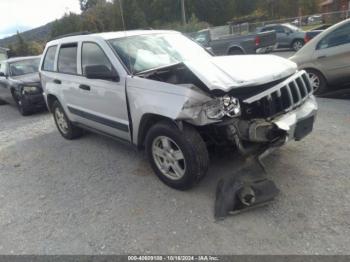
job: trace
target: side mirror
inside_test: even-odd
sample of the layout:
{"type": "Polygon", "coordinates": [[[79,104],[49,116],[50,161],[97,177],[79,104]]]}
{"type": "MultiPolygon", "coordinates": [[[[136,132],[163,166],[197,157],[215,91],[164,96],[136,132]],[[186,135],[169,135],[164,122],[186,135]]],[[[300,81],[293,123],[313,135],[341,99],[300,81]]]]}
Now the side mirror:
{"type": "Polygon", "coordinates": [[[120,78],[118,74],[115,70],[110,70],[107,66],[103,65],[92,65],[90,66],[86,66],[85,69],[85,76],[89,79],[97,79],[114,81],[119,82],[120,80],[120,78]]]}

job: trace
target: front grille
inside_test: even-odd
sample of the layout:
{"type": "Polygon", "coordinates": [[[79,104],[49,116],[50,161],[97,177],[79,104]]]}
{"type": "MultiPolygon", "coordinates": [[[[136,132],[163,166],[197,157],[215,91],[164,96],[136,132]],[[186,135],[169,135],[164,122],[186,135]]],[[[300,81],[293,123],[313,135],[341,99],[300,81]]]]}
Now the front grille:
{"type": "Polygon", "coordinates": [[[249,98],[243,101],[245,105],[246,109],[245,115],[256,118],[272,118],[280,114],[290,111],[299,106],[313,93],[313,89],[310,83],[307,73],[304,71],[300,71],[292,76],[281,83],[259,94],[249,98]]]}

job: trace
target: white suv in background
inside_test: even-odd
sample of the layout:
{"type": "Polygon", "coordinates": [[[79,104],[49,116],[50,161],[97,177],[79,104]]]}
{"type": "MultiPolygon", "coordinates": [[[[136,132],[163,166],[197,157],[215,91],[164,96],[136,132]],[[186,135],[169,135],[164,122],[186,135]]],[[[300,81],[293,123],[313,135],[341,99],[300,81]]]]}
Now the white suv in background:
{"type": "Polygon", "coordinates": [[[184,190],[192,187],[206,174],[209,165],[208,146],[225,146],[237,148],[244,155],[265,155],[272,149],[283,145],[290,140],[300,140],[311,132],[317,111],[317,106],[307,74],[303,71],[298,71],[295,63],[276,56],[232,56],[214,57],[199,45],[178,32],[149,30],[81,35],[65,37],[49,42],[45,49],[40,68],[41,78],[45,98],[49,109],[53,114],[59,132],[67,139],[73,139],[81,136],[86,129],[126,141],[140,148],[145,147],[150,162],[155,172],[162,181],[173,188],[184,190]]]}

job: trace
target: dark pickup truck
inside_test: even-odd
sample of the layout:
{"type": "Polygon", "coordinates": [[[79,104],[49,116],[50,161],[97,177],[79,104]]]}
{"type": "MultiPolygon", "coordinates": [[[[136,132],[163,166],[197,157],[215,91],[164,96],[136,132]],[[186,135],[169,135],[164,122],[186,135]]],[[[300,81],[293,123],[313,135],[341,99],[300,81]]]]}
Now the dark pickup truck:
{"type": "Polygon", "coordinates": [[[205,29],[198,32],[191,34],[191,38],[206,48],[210,48],[212,52],[216,55],[234,55],[253,54],[266,53],[270,52],[275,49],[276,43],[276,34],[274,31],[257,33],[258,34],[249,34],[245,35],[241,34],[233,34],[216,37],[213,37],[213,33],[211,29],[205,29]]]}

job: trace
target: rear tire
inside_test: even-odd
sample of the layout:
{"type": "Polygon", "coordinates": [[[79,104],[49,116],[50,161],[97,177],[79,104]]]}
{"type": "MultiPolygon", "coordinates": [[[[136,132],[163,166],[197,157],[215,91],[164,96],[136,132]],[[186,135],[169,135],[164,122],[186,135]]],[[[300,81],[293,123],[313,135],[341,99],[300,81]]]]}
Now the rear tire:
{"type": "Polygon", "coordinates": [[[317,95],[318,95],[322,94],[326,92],[328,88],[327,87],[327,82],[325,78],[322,73],[316,70],[312,69],[306,69],[307,74],[308,73],[311,84],[314,90],[314,94],[317,95]]]}
{"type": "Polygon", "coordinates": [[[170,187],[179,190],[188,190],[194,186],[204,177],[208,170],[209,160],[208,152],[205,143],[197,131],[192,127],[185,124],[181,132],[175,124],[168,122],[161,122],[154,125],[148,132],[146,138],[146,153],[149,160],[154,171],[161,181],[170,187]]]}
{"type": "Polygon", "coordinates": [[[244,55],[244,53],[241,49],[237,48],[234,48],[229,50],[228,55],[244,55]]]}
{"type": "Polygon", "coordinates": [[[77,139],[83,135],[83,129],[80,128],[74,125],[68,118],[63,108],[60,103],[56,100],[53,104],[51,110],[52,108],[52,111],[56,126],[61,135],[66,139],[69,140],[77,139]]]}

